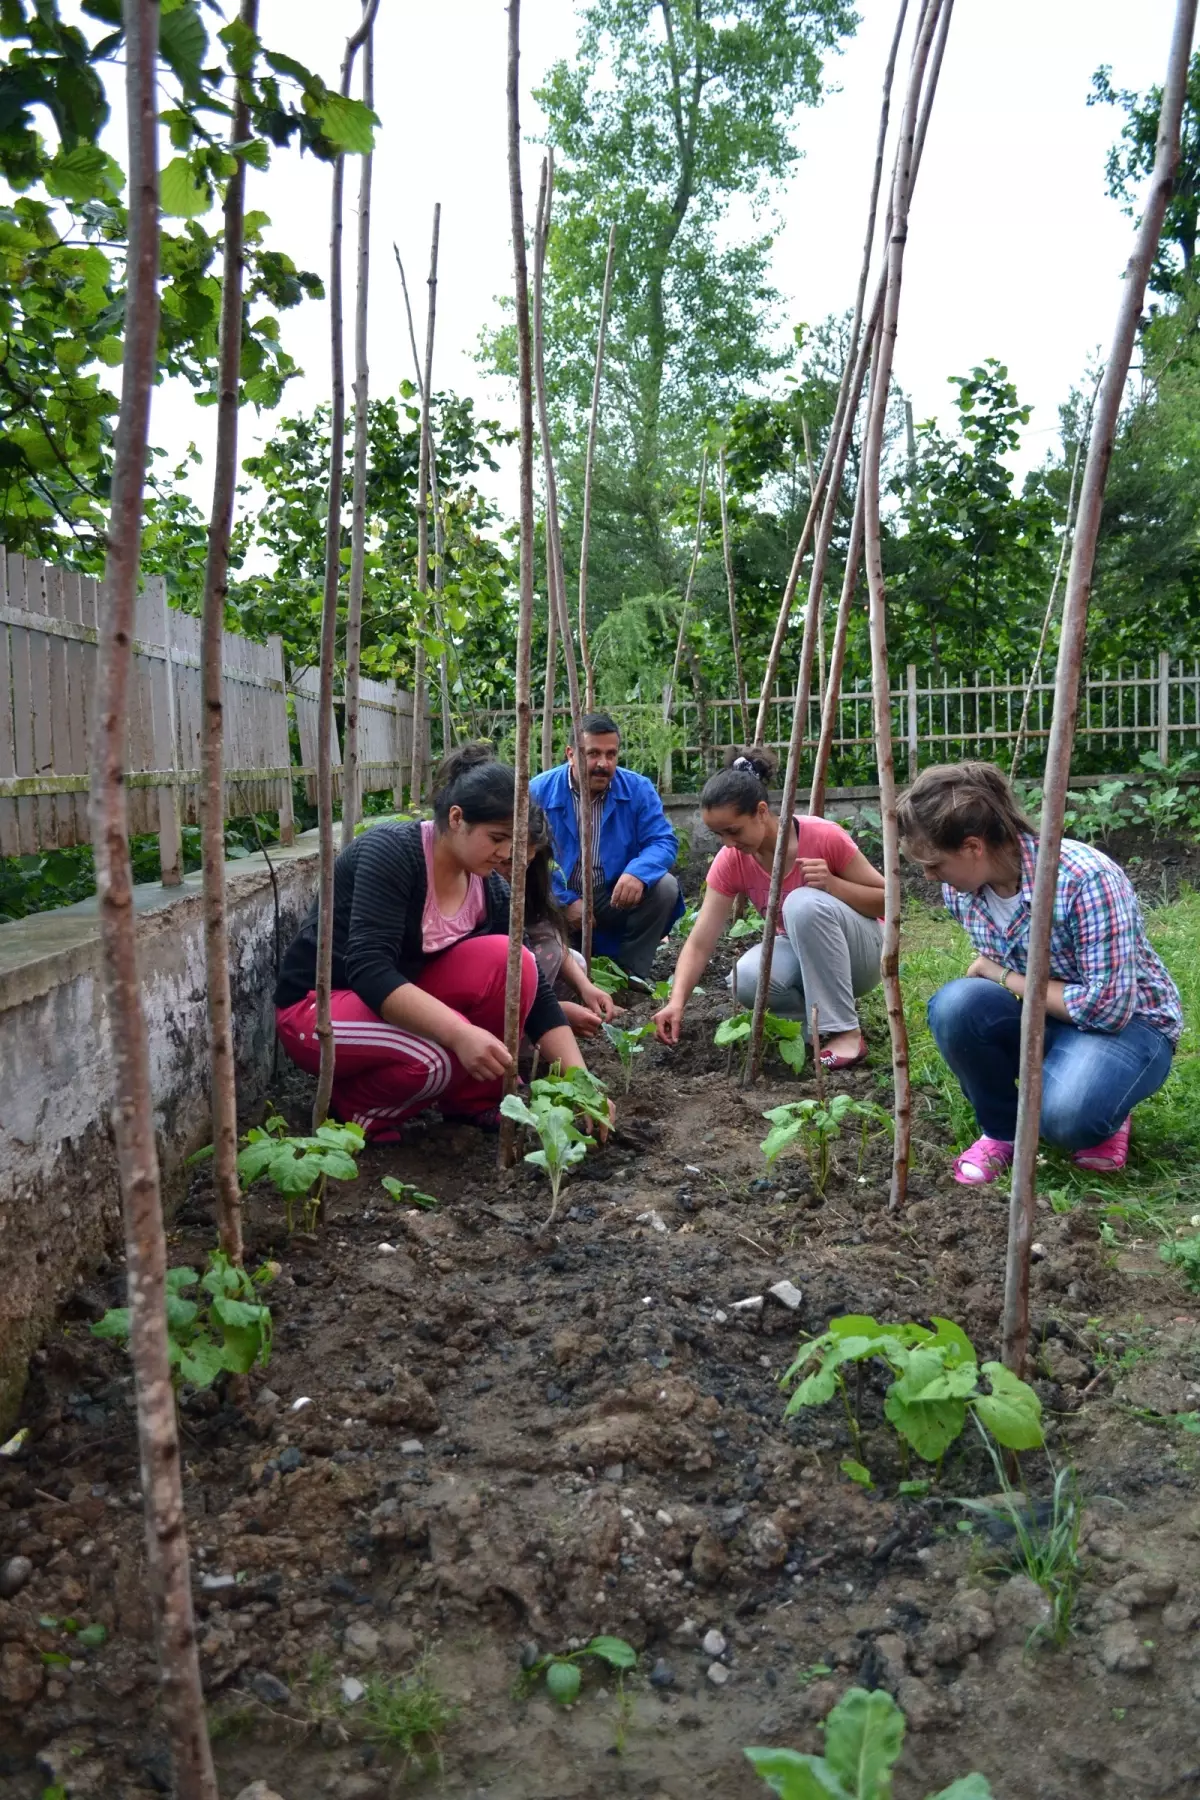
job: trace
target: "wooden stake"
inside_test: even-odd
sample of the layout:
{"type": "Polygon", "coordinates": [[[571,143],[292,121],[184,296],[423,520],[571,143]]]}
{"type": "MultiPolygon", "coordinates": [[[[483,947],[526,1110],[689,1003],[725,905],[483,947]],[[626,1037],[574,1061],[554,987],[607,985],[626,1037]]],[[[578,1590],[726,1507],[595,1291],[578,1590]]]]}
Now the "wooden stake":
{"type": "Polygon", "coordinates": [[[707,473],[708,453],[706,444],[703,448],[699,479],[696,531],[691,561],[680,613],[680,621],[670,680],[664,695],[664,723],[669,723],[673,710],[674,694],[684,642],[689,610],[702,542],[707,473]]]}
{"type": "Polygon", "coordinates": [[[915,178],[915,152],[922,116],[927,122],[940,68],[940,55],[933,58],[924,104],[921,98],[935,33],[942,15],[942,42],[954,0],[924,0],[918,26],[894,167],[885,302],[872,360],[870,398],[862,461],[865,560],[870,594],[873,717],[880,788],[885,889],[885,925],[881,964],[892,1049],[895,1115],[895,1136],[889,1205],[893,1211],[902,1207],[906,1195],[911,1125],[911,1100],[907,1036],[899,975],[899,935],[902,900],[885,615],[886,595],[882,562],[880,520],[880,464],[898,318],[909,209],[915,178]]]}
{"type": "MultiPolygon", "coordinates": [[[[520,157],[521,143],[519,93],[520,39],[520,0],[508,0],[507,143],[514,266],[515,318],[518,353],[520,540],[520,590],[515,677],[515,769],[512,855],[514,876],[511,893],[504,1039],[512,1061],[505,1085],[508,1092],[515,1086],[520,1035],[520,997],[525,907],[524,871],[527,863],[529,778],[532,720],[530,663],[534,585],[533,382],[528,273],[520,157]]],[[[515,1159],[513,1122],[504,1119],[500,1136],[500,1165],[509,1167],[515,1159]]]]}
{"type": "MultiPolygon", "coordinates": [[[[334,1046],[331,1011],[334,880],[334,846],[332,768],[333,687],[341,561],[341,523],[345,422],[342,261],[344,154],[334,160],[331,202],[329,307],[331,355],[331,444],[320,653],[318,712],[317,792],[320,859],[316,972],[316,1031],[320,1052],[318,1082],[313,1111],[313,1130],[319,1128],[328,1115],[334,1072],[334,1046]]],[[[374,22],[380,0],[366,0],[362,23],[348,41],[341,68],[341,94],[348,99],[354,61],[374,22]]]]}
{"type": "MultiPolygon", "coordinates": [[[[230,138],[235,167],[225,191],[223,270],[218,359],[218,395],[213,497],[209,528],[202,615],[201,834],[214,1183],[220,1248],[238,1266],[243,1260],[241,1196],[237,1167],[237,1110],[224,847],[223,644],[229,556],[237,477],[244,268],[245,159],[233,148],[251,137],[247,85],[237,82],[230,138]]],[[[258,0],[242,0],[238,20],[253,37],[258,33],[258,0]]],[[[173,678],[168,659],[168,687],[173,678]]]]}
{"type": "Polygon", "coordinates": [[[860,479],[857,491],[843,582],[830,657],[820,734],[814,757],[809,804],[810,816],[824,817],[827,776],[834,738],[836,734],[842,677],[844,668],[849,617],[856,589],[862,550],[863,532],[864,488],[860,479]]]}
{"type": "Polygon", "coordinates": [[[592,399],[585,465],[579,576],[578,627],[580,653],[585,675],[585,711],[591,714],[595,709],[594,671],[591,661],[587,625],[587,597],[592,497],[592,483],[607,324],[615,260],[616,227],[613,223],[610,230],[598,328],[592,399]]]}
{"type": "Polygon", "coordinates": [[[1066,589],[1056,671],[1054,705],[1043,786],[1043,806],[1031,908],[1019,1071],[1019,1102],[1014,1151],[1003,1320],[1003,1361],[1017,1375],[1024,1371],[1029,1339],[1029,1276],[1036,1201],[1036,1163],[1041,1107],[1047,984],[1050,978],[1050,944],[1091,582],[1104,493],[1124,390],[1149,275],[1178,164],[1181,127],[1198,0],[1178,0],[1159,120],[1154,168],[1121,295],[1112,345],[1100,386],[1081,488],[1078,517],[1066,589]]]}
{"type": "MultiPolygon", "coordinates": [[[[352,844],[361,808],[358,761],[361,634],[365,569],[366,502],[369,408],[368,324],[372,153],[363,155],[360,176],[358,219],[354,402],[355,421],[351,525],[351,555],[345,649],[341,848],[352,844]]],[[[367,32],[363,53],[363,103],[373,110],[373,27],[367,32]]]]}
{"type": "Polygon", "coordinates": [[[735,582],[728,517],[725,450],[723,444],[719,453],[719,492],[723,557],[727,584],[732,650],[743,740],[749,742],[748,698],[741,657],[736,601],[735,582]]]}
{"type": "Polygon", "coordinates": [[[576,748],[578,772],[582,914],[581,923],[581,948],[590,975],[594,906],[594,884],[591,800],[586,778],[586,758],[580,765],[582,705],[577,664],[566,597],[556,478],[549,420],[544,362],[544,274],[553,199],[553,151],[544,159],[535,230],[534,295],[534,372],[546,492],[546,555],[551,614],[557,621],[568,685],[572,738],[576,748]]]}
{"type": "MultiPolygon", "coordinates": [[[[418,540],[417,590],[420,596],[429,596],[429,500],[432,439],[430,425],[432,366],[436,313],[437,273],[440,226],[440,204],[435,204],[434,210],[428,290],[427,327],[421,409],[421,431],[417,510],[418,540]]],[[[426,714],[424,633],[429,622],[423,607],[417,625],[413,685],[413,726],[410,801],[414,809],[422,804],[424,787],[426,714]]]]}
{"type": "Polygon", "coordinates": [[[140,997],[126,787],[130,694],[149,418],[156,365],[158,294],[157,40],[159,10],[155,0],[124,0],[125,78],[129,156],[127,281],[122,387],[114,457],[106,567],[99,614],[89,813],[95,861],[105,995],[112,1046],[114,1135],[122,1202],[142,1496],[145,1513],[149,1590],[158,1639],[163,1710],[179,1800],[218,1800],[197,1657],[176,1413],[166,1330],[166,1253],[146,1024],[140,997]]]}
{"type": "Polygon", "coordinates": [[[549,587],[549,555],[547,555],[547,643],[543,690],[543,703],[541,729],[541,767],[543,772],[552,768],[555,759],[554,736],[554,716],[557,680],[558,614],[549,587]]]}

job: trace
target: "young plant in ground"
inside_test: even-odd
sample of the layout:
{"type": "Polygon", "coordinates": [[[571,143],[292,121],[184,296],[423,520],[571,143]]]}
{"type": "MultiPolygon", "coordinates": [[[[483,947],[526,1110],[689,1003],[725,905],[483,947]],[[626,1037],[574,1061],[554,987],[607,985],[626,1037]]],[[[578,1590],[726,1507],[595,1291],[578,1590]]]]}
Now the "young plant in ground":
{"type": "Polygon", "coordinates": [[[1161,1244],[1159,1253],[1162,1260],[1177,1270],[1184,1282],[1193,1289],[1200,1289],[1200,1236],[1192,1236],[1161,1244]]]}
{"type": "Polygon", "coordinates": [[[585,1069],[576,1068],[563,1072],[556,1063],[547,1077],[531,1082],[528,1104],[515,1094],[506,1095],[501,1104],[501,1113],[536,1133],[541,1148],[527,1153],[524,1160],[543,1170],[551,1186],[552,1208],[546,1223],[552,1223],[557,1212],[562,1181],[568,1169],[584,1159],[596,1140],[578,1128],[578,1114],[607,1127],[609,1115],[607,1098],[602,1084],[585,1069]]]}
{"type": "Polygon", "coordinates": [[[604,1023],[602,1029],[605,1036],[617,1053],[624,1076],[623,1092],[627,1095],[630,1088],[634,1058],[644,1052],[644,1039],[653,1034],[653,1023],[648,1021],[638,1027],[627,1030],[612,1024],[604,1023]]]}
{"type": "MultiPolygon", "coordinates": [[[[825,1754],[819,1757],[776,1748],[748,1748],[743,1752],[769,1789],[783,1800],[892,1800],[892,1772],[902,1750],[906,1719],[897,1703],[886,1691],[851,1688],[824,1720],[825,1754]]],[[[993,1800],[992,1791],[984,1776],[972,1772],[926,1800],[993,1800]]]]}
{"type": "Polygon", "coordinates": [[[357,1178],[356,1156],[364,1148],[365,1136],[359,1125],[325,1122],[312,1136],[278,1136],[273,1121],[267,1127],[253,1129],[247,1134],[246,1147],[238,1154],[238,1176],[246,1187],[265,1175],[284,1198],[288,1232],[294,1229],[294,1210],[297,1199],[304,1199],[303,1229],[312,1230],[319,1216],[328,1178],[346,1181],[357,1178]]]}
{"type": "Polygon", "coordinates": [[[808,1098],[770,1109],[763,1114],[773,1127],[760,1146],[769,1166],[790,1143],[799,1140],[809,1163],[815,1191],[823,1196],[828,1179],[832,1145],[842,1134],[843,1126],[850,1120],[860,1120],[858,1171],[861,1175],[866,1146],[873,1126],[884,1132],[893,1129],[892,1116],[875,1103],[857,1100],[843,1091],[824,1104],[820,1099],[808,1098]]]}
{"type": "Polygon", "coordinates": [[[419,1763],[441,1764],[441,1737],[458,1712],[431,1678],[427,1662],[423,1659],[408,1676],[398,1679],[375,1676],[366,1680],[366,1691],[359,1705],[358,1715],[367,1740],[393,1750],[399,1750],[419,1763]]]}
{"type": "Polygon", "coordinates": [[[884,1414],[900,1436],[905,1459],[910,1447],[924,1462],[939,1463],[972,1414],[1006,1450],[1025,1450],[1042,1446],[1041,1404],[1034,1390],[997,1362],[979,1364],[976,1351],[960,1326],[935,1316],[932,1330],[915,1323],[882,1323],[867,1315],[849,1315],[832,1320],[826,1332],[805,1344],[780,1384],[786,1386],[800,1379],[788,1401],[785,1416],[841,1397],[858,1461],[864,1462],[860,1420],[843,1378],[846,1368],[882,1360],[894,1377],[885,1397],[884,1414]]]}
{"type": "MultiPolygon", "coordinates": [[[[800,1021],[781,1017],[768,1011],[764,1017],[764,1056],[773,1046],[784,1063],[798,1073],[803,1069],[806,1057],[806,1047],[803,1037],[803,1028],[800,1021]]],[[[748,1051],[752,1025],[752,1012],[748,1010],[738,1012],[720,1022],[714,1035],[714,1042],[718,1047],[732,1046],[738,1043],[745,1043],[748,1051]]]]}
{"type": "MultiPolygon", "coordinates": [[[[168,1270],[166,1300],[169,1360],[175,1384],[206,1388],[223,1372],[245,1374],[256,1364],[267,1366],[271,1347],[271,1312],[258,1295],[279,1273],[279,1263],[267,1262],[251,1274],[231,1263],[221,1250],[210,1252],[204,1278],[189,1266],[168,1270]],[[188,1298],[186,1291],[200,1283],[197,1299],[188,1298]]],[[[130,1309],[114,1308],[91,1327],[93,1335],[129,1343],[130,1309]]]]}
{"type": "Polygon", "coordinates": [[[392,1176],[383,1176],[380,1184],[397,1205],[410,1206],[428,1210],[436,1209],[439,1203],[437,1198],[420,1190],[413,1184],[405,1183],[392,1176]]]}
{"type": "Polygon", "coordinates": [[[1079,1550],[1083,1510],[1074,1469],[1066,1467],[1056,1471],[1048,1506],[1036,1504],[1026,1492],[1011,1485],[1002,1458],[980,1427],[1004,1500],[999,1504],[970,1499],[954,1499],[954,1503],[1013,1533],[1012,1550],[998,1558],[985,1572],[1023,1572],[1042,1590],[1050,1606],[1050,1619],[1033,1630],[1030,1645],[1045,1636],[1062,1645],[1072,1631],[1074,1605],[1083,1573],[1079,1550]]]}
{"type": "Polygon", "coordinates": [[[560,1705],[568,1705],[578,1697],[582,1680],[581,1662],[587,1658],[596,1658],[622,1674],[636,1666],[637,1656],[631,1645],[616,1637],[596,1636],[579,1650],[561,1655],[551,1654],[536,1660],[524,1672],[524,1681],[531,1687],[544,1675],[548,1692],[560,1705]]]}
{"type": "Polygon", "coordinates": [[[594,955],[591,962],[590,977],[592,983],[611,996],[615,995],[629,986],[630,978],[624,969],[611,958],[601,955],[594,955]]]}
{"type": "Polygon", "coordinates": [[[745,913],[730,925],[726,934],[729,940],[737,940],[751,936],[761,936],[764,926],[764,920],[752,903],[747,901],[745,913]]]}

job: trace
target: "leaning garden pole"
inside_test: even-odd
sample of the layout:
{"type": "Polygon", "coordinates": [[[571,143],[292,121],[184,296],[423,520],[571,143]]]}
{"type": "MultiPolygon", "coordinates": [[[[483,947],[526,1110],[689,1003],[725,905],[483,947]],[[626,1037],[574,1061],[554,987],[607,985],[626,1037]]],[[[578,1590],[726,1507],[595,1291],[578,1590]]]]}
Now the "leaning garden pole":
{"type": "MultiPolygon", "coordinates": [[[[352,844],[361,807],[359,763],[359,713],[361,634],[365,571],[366,499],[369,410],[368,318],[372,155],[369,151],[362,158],[359,195],[355,328],[354,441],[351,523],[351,554],[345,648],[341,848],[352,844]]],[[[363,103],[373,111],[373,24],[366,36],[363,57],[363,103]]]]}
{"type": "MultiPolygon", "coordinates": [[[[515,876],[511,892],[505,1016],[505,1042],[512,1060],[505,1087],[515,1084],[520,1034],[520,1002],[526,885],[522,875],[527,863],[530,752],[532,717],[531,694],[531,647],[534,579],[533,388],[528,274],[520,158],[521,142],[519,108],[520,0],[508,0],[507,138],[514,273],[520,431],[519,456],[519,508],[520,580],[515,685],[515,766],[512,861],[515,876]]],[[[501,1163],[508,1165],[515,1159],[512,1121],[504,1120],[500,1143],[501,1163]]]]}
{"type": "Polygon", "coordinates": [[[579,648],[585,676],[585,709],[589,714],[595,710],[594,670],[591,659],[587,626],[587,599],[592,499],[592,486],[607,325],[615,261],[616,229],[615,223],[610,229],[599,317],[592,397],[585,461],[578,600],[578,620],[579,648]]]}
{"type": "MultiPolygon", "coordinates": [[[[334,1044],[331,1014],[334,872],[333,785],[333,685],[341,557],[341,520],[345,422],[342,261],[344,153],[339,152],[334,159],[331,205],[330,269],[329,296],[331,356],[330,460],[319,671],[317,789],[320,864],[318,898],[319,912],[315,979],[317,1036],[320,1053],[318,1083],[313,1109],[313,1130],[326,1121],[330,1102],[334,1070],[334,1044]]],[[[341,94],[348,99],[354,60],[374,23],[380,0],[366,0],[362,23],[347,43],[341,70],[341,94]]]]}
{"type": "Polygon", "coordinates": [[[592,840],[592,810],[586,775],[586,759],[582,757],[581,723],[583,714],[577,663],[566,597],[556,478],[550,428],[544,362],[544,273],[553,198],[553,155],[550,151],[544,159],[534,238],[533,364],[546,493],[545,529],[547,580],[551,618],[557,621],[567,675],[572,741],[576,748],[580,795],[581,945],[586,969],[590,974],[594,883],[592,840]]]}
{"type": "Polygon", "coordinates": [[[427,712],[425,688],[425,636],[429,623],[425,605],[429,592],[429,508],[432,456],[432,441],[430,420],[433,352],[436,320],[437,275],[440,232],[440,204],[435,204],[433,217],[424,368],[421,386],[421,413],[417,510],[418,544],[417,588],[420,611],[417,624],[413,679],[412,750],[410,789],[410,802],[415,808],[421,804],[424,788],[427,712]]]}
{"type": "Polygon", "coordinates": [[[1158,129],[1155,161],[1145,207],[1126,274],[1113,340],[1099,392],[1085,466],[1064,605],[1056,671],[1054,706],[1043,784],[1043,804],[1030,920],[1019,1068],[1019,1102],[1014,1151],[1003,1321],[1003,1361],[1014,1374],[1023,1372],[1029,1340],[1029,1273],[1036,1200],[1036,1163],[1041,1105],[1047,981],[1051,978],[1050,942],[1092,575],[1104,493],[1124,391],[1146,289],[1178,163],[1181,127],[1198,0],[1178,0],[1158,129]]]}
{"type": "Polygon", "coordinates": [[[151,1088],[147,1029],[140,998],[126,789],[130,687],[150,406],[155,376],[158,321],[157,0],[125,0],[124,13],[129,160],[127,281],[122,388],[114,458],[106,567],[100,607],[89,816],[94,849],[105,990],[112,1050],[113,1122],[123,1212],[131,1349],[135,1379],[141,1488],[145,1513],[149,1583],[158,1635],[163,1704],[178,1800],[217,1800],[196,1648],[176,1411],[166,1328],[166,1248],[151,1088]]]}
{"type": "MultiPolygon", "coordinates": [[[[229,141],[234,164],[225,192],[222,295],[219,334],[217,423],[213,490],[202,610],[201,835],[214,1182],[220,1248],[233,1263],[243,1262],[241,1195],[237,1167],[237,1111],[224,850],[223,637],[237,471],[244,272],[245,157],[237,150],[250,140],[248,76],[238,81],[229,141]]],[[[257,36],[258,0],[242,0],[238,21],[253,40],[257,36]]]]}
{"type": "Polygon", "coordinates": [[[722,444],[719,453],[719,498],[723,557],[727,587],[732,651],[741,726],[744,742],[749,740],[748,698],[741,656],[736,599],[735,579],[728,516],[725,448],[722,444]]]}
{"type": "MultiPolygon", "coordinates": [[[[906,1196],[911,1124],[911,1098],[908,1045],[899,974],[899,938],[902,897],[885,615],[886,599],[881,549],[880,482],[883,439],[897,328],[909,210],[914,182],[923,83],[940,14],[945,28],[954,0],[926,0],[918,24],[894,167],[884,309],[872,363],[870,397],[860,477],[864,486],[864,547],[868,583],[874,729],[879,779],[885,889],[885,925],[881,964],[892,1049],[895,1122],[890,1208],[901,1208],[906,1196]]],[[[941,61],[936,56],[931,70],[926,115],[941,61]]]]}

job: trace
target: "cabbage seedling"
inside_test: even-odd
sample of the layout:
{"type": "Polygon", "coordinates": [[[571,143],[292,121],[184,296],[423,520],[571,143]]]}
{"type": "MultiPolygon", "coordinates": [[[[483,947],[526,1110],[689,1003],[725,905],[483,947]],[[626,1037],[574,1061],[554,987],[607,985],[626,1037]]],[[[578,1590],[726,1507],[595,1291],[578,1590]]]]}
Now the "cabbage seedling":
{"type": "Polygon", "coordinates": [[[812,1098],[786,1103],[763,1113],[773,1127],[760,1146],[769,1166],[789,1144],[799,1139],[808,1159],[815,1191],[823,1196],[828,1178],[832,1143],[841,1136],[843,1124],[848,1119],[861,1118],[858,1168],[860,1173],[872,1123],[889,1130],[894,1126],[891,1116],[875,1103],[856,1100],[848,1093],[839,1093],[826,1105],[812,1098]]]}
{"type": "Polygon", "coordinates": [[[629,1030],[607,1023],[602,1026],[603,1033],[617,1053],[624,1076],[623,1092],[627,1095],[630,1088],[634,1058],[645,1050],[642,1040],[653,1032],[653,1024],[648,1021],[640,1026],[629,1030]]]}
{"type": "Polygon", "coordinates": [[[344,1181],[355,1179],[358,1173],[355,1157],[364,1147],[365,1137],[359,1125],[325,1122],[312,1136],[278,1137],[268,1130],[252,1128],[237,1161],[238,1176],[248,1186],[265,1174],[284,1198],[287,1229],[292,1232],[295,1200],[304,1197],[304,1228],[311,1231],[319,1215],[328,1177],[344,1181]]]}
{"type": "Polygon", "coordinates": [[[402,1182],[395,1177],[385,1176],[381,1178],[381,1185],[397,1205],[408,1205],[427,1210],[435,1209],[440,1203],[437,1198],[418,1189],[415,1185],[402,1182]]]}
{"type": "Polygon", "coordinates": [[[582,1659],[592,1657],[603,1661],[621,1674],[636,1666],[637,1656],[631,1645],[619,1638],[597,1635],[579,1650],[563,1655],[547,1655],[533,1662],[524,1672],[526,1681],[532,1684],[544,1673],[548,1691],[559,1704],[568,1705],[576,1699],[580,1691],[582,1676],[580,1665],[582,1659]]]}
{"type": "MultiPolygon", "coordinates": [[[[748,1748],[743,1752],[769,1789],[782,1800],[892,1800],[892,1770],[901,1753],[906,1725],[905,1713],[885,1690],[850,1689],[824,1720],[824,1755],[816,1756],[778,1748],[748,1748]]],[[[972,1772],[926,1800],[994,1800],[989,1783],[981,1774],[972,1772]]]]}
{"type": "MultiPolygon", "coordinates": [[[[806,1055],[802,1024],[798,1020],[784,1018],[769,1011],[764,1015],[764,1044],[775,1047],[784,1063],[798,1073],[803,1069],[806,1055]]],[[[748,1010],[738,1012],[720,1022],[714,1035],[714,1044],[722,1047],[745,1041],[748,1050],[752,1024],[752,1012],[748,1010]]]]}
{"type": "Polygon", "coordinates": [[[532,1085],[530,1105],[512,1093],[501,1101],[501,1113],[536,1133],[541,1147],[526,1154],[525,1161],[543,1170],[551,1186],[552,1205],[547,1224],[552,1223],[557,1213],[561,1185],[568,1168],[583,1160],[589,1147],[596,1141],[579,1130],[575,1122],[575,1109],[536,1091],[541,1084],[536,1082],[532,1085]]]}

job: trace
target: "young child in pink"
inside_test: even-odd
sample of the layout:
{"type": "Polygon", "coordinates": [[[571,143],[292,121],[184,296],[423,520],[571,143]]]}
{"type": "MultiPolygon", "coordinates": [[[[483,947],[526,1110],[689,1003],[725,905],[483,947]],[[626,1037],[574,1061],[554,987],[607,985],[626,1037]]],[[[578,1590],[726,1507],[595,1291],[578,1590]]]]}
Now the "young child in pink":
{"type": "MultiPolygon", "coordinates": [[[[866,1057],[868,1045],[859,1028],[855,999],[879,984],[882,937],[883,879],[840,825],[798,814],[790,822],[778,930],[771,961],[769,1005],[772,1012],[801,1019],[807,1037],[812,1008],[816,1006],[822,1043],[813,1049],[827,1068],[847,1068],[866,1057]]],[[[769,806],[768,787],[778,765],[772,752],[757,746],[730,751],[725,769],[707,782],[700,799],[705,826],[724,843],[708,871],[706,894],[698,917],[679,959],[669,1002],[655,1016],[656,1033],[669,1045],[678,1042],[687,1001],[709,961],[740,895],[765,912],[779,831],[788,828],[769,806]]],[[[752,1006],[764,947],[760,943],[740,958],[732,977],[740,1004],[752,1006]]]]}

